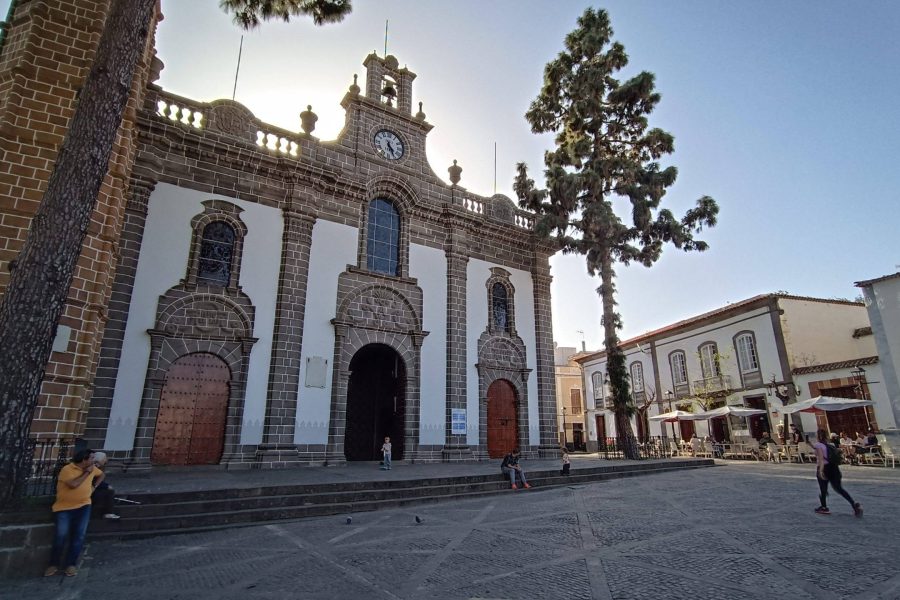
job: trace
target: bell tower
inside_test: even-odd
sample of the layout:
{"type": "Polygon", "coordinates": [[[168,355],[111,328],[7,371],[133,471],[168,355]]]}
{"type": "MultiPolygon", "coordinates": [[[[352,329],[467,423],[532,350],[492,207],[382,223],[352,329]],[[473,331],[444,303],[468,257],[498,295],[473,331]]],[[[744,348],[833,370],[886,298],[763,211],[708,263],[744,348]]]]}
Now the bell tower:
{"type": "Polygon", "coordinates": [[[400,68],[397,59],[391,54],[382,59],[373,53],[367,56],[363,64],[367,70],[366,89],[366,96],[375,101],[395,108],[404,115],[412,115],[412,82],[417,76],[406,68],[400,68]]]}

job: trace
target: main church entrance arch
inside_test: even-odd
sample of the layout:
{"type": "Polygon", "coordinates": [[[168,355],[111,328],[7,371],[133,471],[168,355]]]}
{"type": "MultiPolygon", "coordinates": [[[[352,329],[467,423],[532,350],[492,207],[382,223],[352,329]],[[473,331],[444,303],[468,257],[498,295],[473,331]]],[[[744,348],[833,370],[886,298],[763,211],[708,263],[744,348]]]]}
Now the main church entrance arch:
{"type": "Polygon", "coordinates": [[[391,438],[393,459],[402,460],[404,455],[406,408],[406,369],[403,359],[393,348],[384,344],[373,343],[363,347],[351,358],[347,394],[347,402],[344,447],[345,458],[349,461],[367,461],[380,460],[382,443],[387,435],[391,438]]]}

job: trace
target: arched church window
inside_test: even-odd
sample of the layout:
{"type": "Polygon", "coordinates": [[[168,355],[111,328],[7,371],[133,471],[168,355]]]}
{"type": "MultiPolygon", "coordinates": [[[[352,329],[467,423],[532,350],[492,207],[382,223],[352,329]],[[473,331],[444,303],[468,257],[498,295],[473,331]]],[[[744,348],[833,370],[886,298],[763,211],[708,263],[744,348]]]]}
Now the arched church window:
{"type": "Polygon", "coordinates": [[[508,314],[508,297],[506,287],[502,284],[498,282],[492,286],[491,298],[492,296],[492,305],[493,325],[495,329],[502,331],[509,331],[508,314]]]}
{"type": "Polygon", "coordinates": [[[384,199],[374,199],[369,203],[368,216],[367,244],[366,248],[367,260],[367,268],[372,271],[392,275],[399,275],[399,255],[400,215],[392,203],[384,199]]]}
{"type": "Polygon", "coordinates": [[[215,286],[227,287],[230,282],[236,235],[234,228],[224,221],[213,221],[204,227],[202,234],[197,275],[198,281],[215,286]]]}

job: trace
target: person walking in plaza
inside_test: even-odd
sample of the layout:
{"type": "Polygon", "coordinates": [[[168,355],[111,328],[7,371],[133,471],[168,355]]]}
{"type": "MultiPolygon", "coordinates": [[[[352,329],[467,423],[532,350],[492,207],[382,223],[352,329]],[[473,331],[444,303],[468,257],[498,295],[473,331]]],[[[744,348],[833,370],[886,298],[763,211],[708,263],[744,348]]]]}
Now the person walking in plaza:
{"type": "Polygon", "coordinates": [[[384,443],[381,449],[383,456],[383,463],[381,469],[384,470],[391,470],[391,462],[392,446],[390,441],[390,437],[384,437],[384,443]]]}
{"type": "Polygon", "coordinates": [[[561,475],[565,476],[570,475],[570,457],[567,449],[563,447],[562,452],[562,464],[561,475]]]}
{"type": "Polygon", "coordinates": [[[515,490],[518,489],[517,480],[526,488],[532,487],[527,482],[524,471],[519,464],[519,449],[517,448],[505,456],[501,464],[501,471],[505,477],[509,477],[511,484],[511,489],[515,490]]]}
{"type": "Polygon", "coordinates": [[[105,475],[94,465],[94,451],[89,449],[82,449],[75,454],[71,462],[61,469],[58,477],[56,498],[52,508],[55,520],[55,533],[51,553],[50,564],[44,572],[44,576],[52,576],[57,574],[67,538],[69,542],[69,549],[66,558],[65,576],[77,576],[77,562],[83,547],[91,511],[91,497],[94,480],[102,481],[105,475]]]}
{"type": "Polygon", "coordinates": [[[115,491],[111,488],[105,477],[106,467],[108,460],[106,453],[102,452],[94,452],[94,464],[102,473],[104,477],[94,476],[93,491],[91,497],[94,515],[101,515],[104,519],[117,520],[121,517],[114,512],[115,491]]]}
{"type": "Polygon", "coordinates": [[[823,429],[818,429],[817,434],[817,442],[813,444],[816,457],[816,476],[820,491],[820,506],[815,509],[815,513],[827,515],[830,511],[827,506],[828,485],[849,502],[856,517],[862,517],[863,511],[859,502],[855,502],[848,492],[841,486],[840,457],[840,451],[833,443],[829,443],[828,433],[823,429]]]}

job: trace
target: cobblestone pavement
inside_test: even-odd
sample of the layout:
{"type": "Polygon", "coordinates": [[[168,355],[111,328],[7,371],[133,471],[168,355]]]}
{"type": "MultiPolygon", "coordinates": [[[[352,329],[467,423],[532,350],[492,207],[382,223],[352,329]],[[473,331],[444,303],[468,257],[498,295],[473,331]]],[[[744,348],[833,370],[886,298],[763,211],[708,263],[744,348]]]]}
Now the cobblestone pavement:
{"type": "Polygon", "coordinates": [[[832,493],[830,497],[831,516],[816,515],[817,491],[812,466],[731,463],[726,466],[616,480],[552,490],[509,491],[508,495],[352,515],[352,524],[339,516],[134,541],[90,543],[78,577],[39,578],[0,584],[0,598],[91,600],[354,598],[377,599],[555,598],[576,599],[875,599],[900,598],[900,516],[897,499],[900,488],[900,470],[848,466],[844,471],[845,486],[866,509],[863,519],[854,518],[847,502],[832,493]]]}

